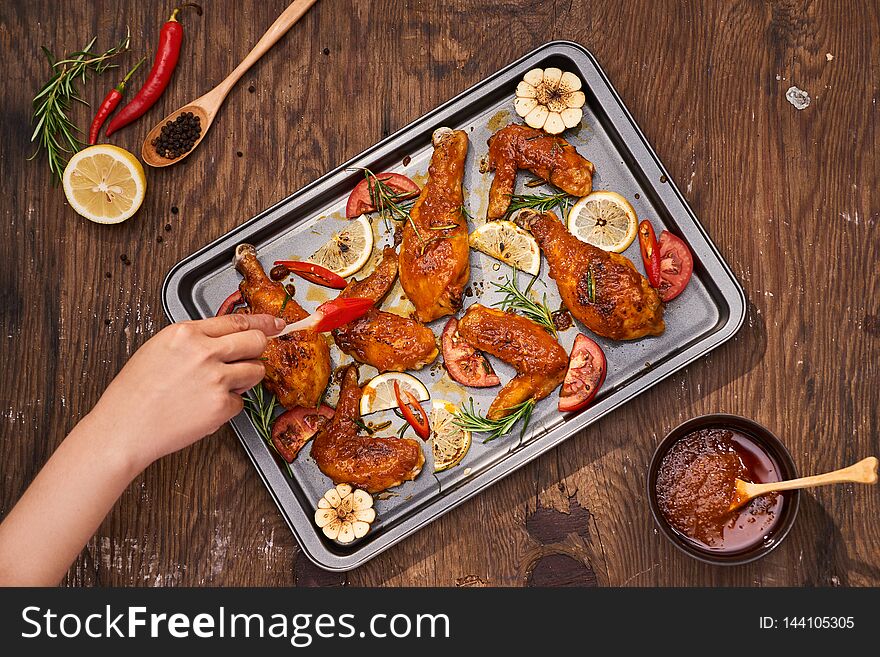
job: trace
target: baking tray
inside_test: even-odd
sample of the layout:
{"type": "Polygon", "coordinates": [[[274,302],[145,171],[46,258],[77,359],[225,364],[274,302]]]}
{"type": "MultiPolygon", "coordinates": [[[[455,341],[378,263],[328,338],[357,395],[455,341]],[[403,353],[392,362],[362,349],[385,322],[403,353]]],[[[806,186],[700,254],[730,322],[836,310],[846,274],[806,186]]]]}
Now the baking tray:
{"type": "MultiPolygon", "coordinates": [[[[177,264],[164,279],[163,304],[170,321],[209,317],[241,280],[230,264],[237,243],[254,243],[264,266],[279,258],[305,258],[345,223],[344,207],[348,194],[363,175],[357,168],[404,173],[423,183],[432,151],[429,138],[440,125],[467,131],[470,137],[464,200],[475,225],[484,222],[491,174],[479,172],[491,133],[517,118],[512,106],[516,83],[530,68],[554,66],[579,74],[587,97],[582,124],[563,135],[597,166],[592,188],[616,190],[631,201],[640,218],[650,217],[659,231],[663,227],[681,236],[691,247],[695,262],[693,279],[682,295],[667,307],[665,335],[622,344],[597,338],[606,353],[609,374],[593,405],[579,414],[563,415],[556,410],[557,393],[537,404],[528,432],[520,438],[518,428],[506,437],[484,444],[477,434],[463,463],[435,476],[429,447],[421,476],[376,499],[378,517],[368,536],[346,547],[326,539],[312,522],[316,501],[331,484],[311,459],[307,445],[292,465],[290,474],[243,413],[230,422],[307,557],[327,570],[347,570],[360,565],[553,447],[729,339],[741,327],[745,314],[745,298],[741,288],[591,53],[575,42],[549,42],[428,113],[177,264]]],[[[478,409],[485,411],[499,389],[465,389],[448,379],[439,361],[416,374],[436,397],[458,402],[472,397],[478,409]]],[[[504,278],[511,270],[478,252],[471,251],[471,297],[465,297],[465,306],[478,301],[488,306],[499,299],[487,282],[504,278]]],[[[328,290],[295,279],[297,300],[310,311],[329,297],[328,290]]],[[[561,302],[544,261],[536,291],[545,294],[552,309],[561,302]]],[[[397,282],[382,308],[404,314],[411,309],[397,282]]],[[[380,220],[376,221],[374,259],[391,236],[380,220]]],[[[578,330],[589,332],[578,324],[560,335],[561,345],[569,351],[578,330]]],[[[503,382],[513,375],[512,367],[492,359],[503,382]]],[[[637,241],[625,253],[641,267],[637,241]]],[[[334,367],[347,360],[334,346],[331,352],[334,367]]],[[[363,364],[359,369],[362,383],[376,372],[363,364]]],[[[438,337],[446,318],[430,324],[438,337]]],[[[518,191],[530,176],[519,175],[518,191]]],[[[387,419],[380,414],[369,417],[378,421],[387,419]]]]}

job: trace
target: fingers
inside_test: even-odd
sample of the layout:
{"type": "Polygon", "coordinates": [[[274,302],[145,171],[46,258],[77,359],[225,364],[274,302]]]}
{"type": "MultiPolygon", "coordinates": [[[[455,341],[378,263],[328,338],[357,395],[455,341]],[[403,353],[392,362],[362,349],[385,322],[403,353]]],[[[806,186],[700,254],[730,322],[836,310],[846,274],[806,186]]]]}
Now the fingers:
{"type": "Polygon", "coordinates": [[[194,322],[208,337],[219,337],[252,330],[258,330],[267,336],[274,336],[284,328],[286,324],[282,319],[265,314],[232,314],[201,320],[194,322]]]}
{"type": "Polygon", "coordinates": [[[245,391],[250,389],[262,381],[265,375],[265,367],[262,361],[256,360],[248,360],[229,364],[224,367],[224,381],[229,390],[236,394],[240,394],[245,391]]]}
{"type": "Polygon", "coordinates": [[[215,338],[211,342],[211,353],[215,354],[222,362],[229,363],[246,360],[251,360],[259,358],[265,349],[268,341],[266,335],[260,330],[247,330],[241,332],[230,334],[215,338]]]}

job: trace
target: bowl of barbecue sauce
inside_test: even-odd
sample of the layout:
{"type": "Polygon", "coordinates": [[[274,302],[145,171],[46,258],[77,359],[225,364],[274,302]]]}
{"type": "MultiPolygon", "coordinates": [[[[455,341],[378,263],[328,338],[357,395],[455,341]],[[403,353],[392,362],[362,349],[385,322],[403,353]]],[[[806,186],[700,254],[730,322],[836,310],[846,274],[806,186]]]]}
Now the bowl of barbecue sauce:
{"type": "Polygon", "coordinates": [[[760,496],[738,509],[730,511],[737,478],[756,483],[768,483],[797,477],[795,465],[787,449],[771,431],[753,421],[739,416],[723,414],[712,414],[691,419],[672,430],[657,447],[648,471],[648,492],[652,513],[658,527],[675,546],[690,556],[710,564],[735,565],[751,562],[771,552],[790,531],[796,517],[799,501],[798,490],[760,496]]]}

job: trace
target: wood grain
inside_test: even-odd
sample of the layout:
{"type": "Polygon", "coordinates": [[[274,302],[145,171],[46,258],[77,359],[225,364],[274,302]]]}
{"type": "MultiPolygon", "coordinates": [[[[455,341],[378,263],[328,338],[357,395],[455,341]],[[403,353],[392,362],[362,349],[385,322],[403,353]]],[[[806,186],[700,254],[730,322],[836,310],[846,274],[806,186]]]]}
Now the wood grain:
{"type": "MultiPolygon", "coordinates": [[[[67,585],[580,585],[621,586],[880,585],[880,491],[848,485],[808,491],[793,534],[770,557],[746,567],[719,569],[684,558],[654,529],[643,490],[648,460],[661,436],[684,419],[713,410],[744,414],[770,427],[788,444],[802,473],[827,471],[880,451],[880,405],[876,389],[880,374],[880,226],[877,107],[880,66],[880,11],[876,2],[711,0],[588,2],[321,1],[233,89],[206,142],[184,164],[150,172],[148,197],[137,217],[118,227],[93,226],[70,211],[41,159],[28,162],[30,98],[48,73],[39,45],[58,51],[80,48],[93,34],[106,47],[132,26],[133,48],[123,65],[153,51],[168,5],[130,1],[64,4],[18,1],[0,7],[3,80],[0,174],[4,187],[0,272],[0,514],[6,513],[62,437],[91,406],[131,353],[165,323],[160,302],[161,279],[173,263],[548,39],[573,39],[592,50],[748,293],[748,318],[735,339],[363,567],[345,575],[324,573],[307,563],[229,428],[150,468],[134,482],[70,570],[67,585]],[[810,92],[812,104],[799,112],[784,99],[791,84],[810,92]]],[[[134,151],[152,122],[221,81],[288,3],[271,0],[259,3],[207,2],[205,16],[184,15],[185,37],[180,66],[167,92],[142,120],[120,132],[116,144],[134,151]]],[[[112,73],[86,85],[85,98],[94,104],[114,82],[112,73]]],[[[80,108],[76,117],[85,125],[89,110],[80,108]]]]}

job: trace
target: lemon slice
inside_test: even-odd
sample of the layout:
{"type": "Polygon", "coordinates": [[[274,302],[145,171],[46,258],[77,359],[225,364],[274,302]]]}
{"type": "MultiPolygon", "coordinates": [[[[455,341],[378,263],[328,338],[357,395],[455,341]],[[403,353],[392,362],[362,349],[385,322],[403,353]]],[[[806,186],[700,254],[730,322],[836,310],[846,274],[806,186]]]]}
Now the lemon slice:
{"type": "Polygon", "coordinates": [[[568,216],[568,230],[582,241],[607,251],[620,253],[627,249],[637,235],[638,221],[634,208],[624,197],[612,191],[595,191],[579,200],[570,210],[568,216]]]}
{"type": "Polygon", "coordinates": [[[470,235],[469,242],[471,247],[533,276],[538,275],[540,268],[540,250],[534,237],[511,221],[502,220],[488,222],[474,230],[470,235]]]}
{"type": "Polygon", "coordinates": [[[121,223],[136,213],[144,200],[146,189],[146,181],[143,167],[133,154],[121,148],[110,145],[94,145],[77,152],[69,161],[63,173],[62,182],[67,201],[78,214],[96,223],[107,224],[121,223]]]}
{"type": "Polygon", "coordinates": [[[362,215],[356,219],[350,221],[345,229],[333,235],[329,241],[318,249],[307,261],[320,265],[343,277],[350,276],[361,270],[369,259],[372,252],[374,239],[371,225],[366,215],[362,215]]]}
{"type": "Polygon", "coordinates": [[[360,412],[362,416],[381,411],[399,408],[394,389],[394,381],[398,382],[401,393],[408,389],[419,401],[428,401],[430,397],[429,392],[422,382],[410,374],[397,372],[388,372],[377,376],[370,380],[363,388],[360,403],[360,412]]]}
{"type": "Polygon", "coordinates": [[[471,433],[460,428],[454,424],[453,420],[457,411],[457,406],[446,400],[432,400],[431,422],[432,434],[430,440],[434,462],[434,472],[440,472],[446,470],[460,463],[469,450],[471,443],[471,433]]]}

